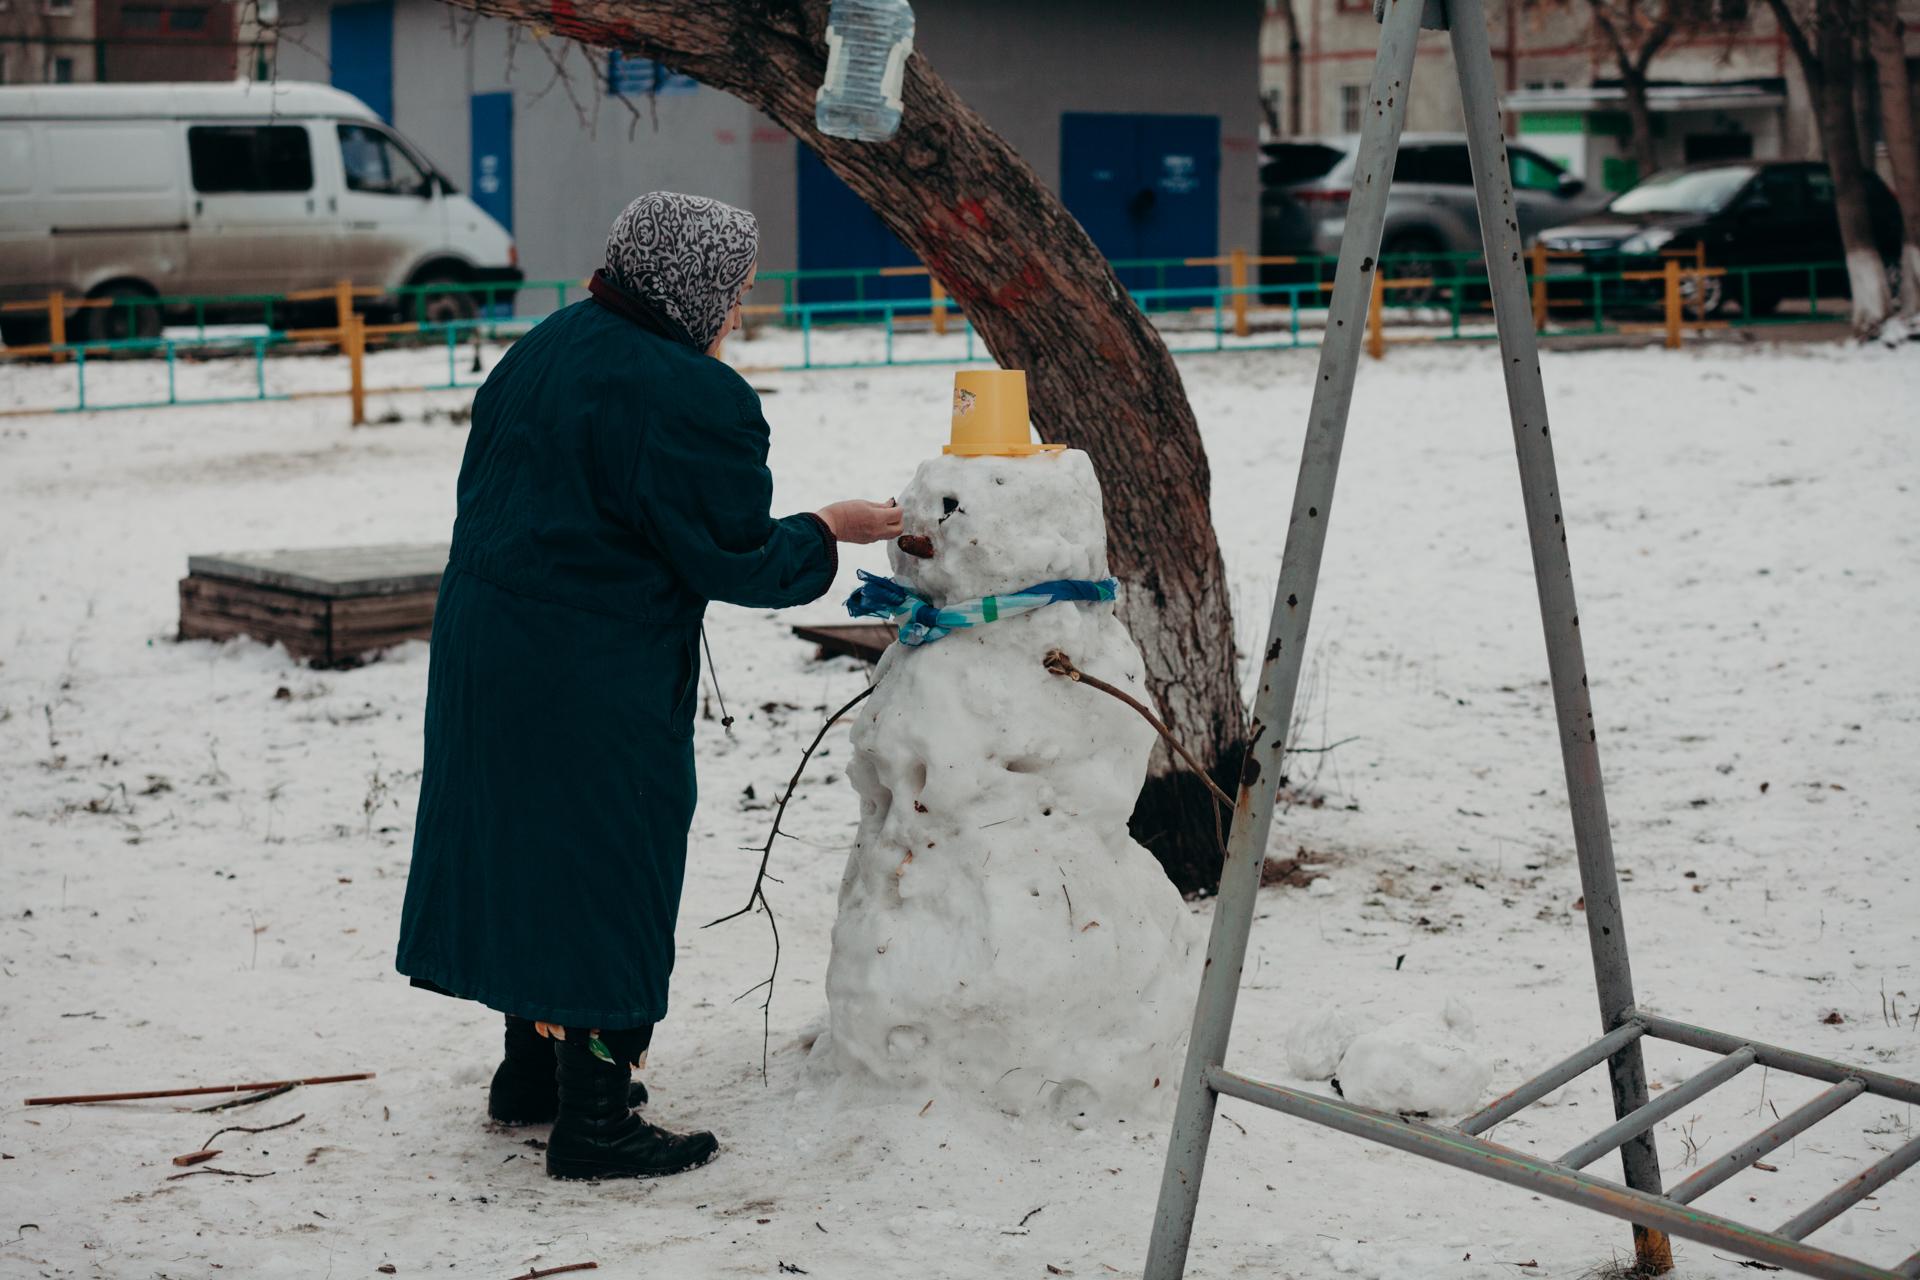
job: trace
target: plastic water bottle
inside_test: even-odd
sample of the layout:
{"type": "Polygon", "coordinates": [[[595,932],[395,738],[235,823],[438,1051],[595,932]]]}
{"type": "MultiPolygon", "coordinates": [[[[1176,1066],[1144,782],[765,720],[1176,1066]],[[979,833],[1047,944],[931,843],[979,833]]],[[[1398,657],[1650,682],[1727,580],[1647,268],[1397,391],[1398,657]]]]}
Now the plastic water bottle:
{"type": "Polygon", "coordinates": [[[828,62],[824,80],[816,99],[816,124],[823,134],[868,143],[892,139],[901,120],[903,71],[912,47],[914,17],[908,0],[831,0],[827,33],[828,62]]]}

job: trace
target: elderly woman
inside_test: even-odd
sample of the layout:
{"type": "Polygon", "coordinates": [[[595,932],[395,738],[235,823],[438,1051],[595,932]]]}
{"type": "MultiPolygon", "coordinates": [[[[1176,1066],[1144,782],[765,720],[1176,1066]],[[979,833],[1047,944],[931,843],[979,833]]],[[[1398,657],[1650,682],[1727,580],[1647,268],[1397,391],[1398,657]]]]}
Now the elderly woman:
{"type": "Polygon", "coordinates": [[[673,1134],[638,1117],[645,1087],[631,1080],[667,1007],[675,928],[696,789],[692,742],[702,617],[709,600],[770,609],[816,600],[835,578],[838,542],[867,543],[899,534],[898,507],[857,500],[775,520],[769,513],[768,428],[753,389],[715,356],[753,282],[759,232],[752,215],[709,199],[659,192],[636,199],[616,220],[588,299],[551,315],[511,348],[478,392],[458,486],[458,514],[434,620],[425,722],[424,772],[396,966],[420,987],[480,1002],[506,1015],[505,1058],[493,1078],[488,1112],[503,1124],[554,1122],[546,1160],[554,1177],[662,1176],[705,1164],[718,1150],[711,1133],[673,1134]]]}

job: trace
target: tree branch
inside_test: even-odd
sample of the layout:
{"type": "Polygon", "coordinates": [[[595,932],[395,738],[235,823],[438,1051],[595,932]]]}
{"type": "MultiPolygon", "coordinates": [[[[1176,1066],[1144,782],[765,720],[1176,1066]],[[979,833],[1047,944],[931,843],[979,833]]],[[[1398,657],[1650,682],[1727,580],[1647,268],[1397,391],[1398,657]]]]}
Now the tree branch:
{"type": "Polygon", "coordinates": [[[1810,88],[1817,91],[1822,87],[1823,79],[1818,58],[1803,29],[1793,14],[1786,0],[1766,0],[1777,24],[1793,51],[1810,88]]]}
{"type": "Polygon", "coordinates": [[[708,929],[748,914],[758,906],[765,910],[772,935],[774,950],[772,969],[767,979],[735,997],[736,1002],[764,987],[768,995],[762,1005],[763,1019],[763,1086],[768,1084],[768,1055],[770,1040],[770,1010],[781,953],[781,942],[774,913],[764,893],[764,887],[773,844],[782,833],[780,824],[808,761],[833,725],[855,706],[875,692],[878,686],[876,682],[868,686],[833,713],[823,724],[804,752],[778,803],[766,840],[760,850],[761,859],[746,905],[734,912],[709,922],[701,928],[708,929]]]}

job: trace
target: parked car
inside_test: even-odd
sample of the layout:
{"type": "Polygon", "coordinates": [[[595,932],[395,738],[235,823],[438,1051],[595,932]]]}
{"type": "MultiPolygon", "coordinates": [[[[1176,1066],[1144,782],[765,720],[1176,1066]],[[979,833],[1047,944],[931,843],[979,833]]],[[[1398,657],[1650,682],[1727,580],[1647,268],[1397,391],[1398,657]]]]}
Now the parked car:
{"type": "MultiPolygon", "coordinates": [[[[0,301],[32,300],[58,290],[71,298],[149,299],[185,295],[273,295],[328,286],[343,278],[378,287],[489,282],[516,285],[522,278],[511,236],[357,98],[315,83],[239,83],[0,87],[0,301]]],[[[163,320],[155,307],[108,307],[75,311],[75,335],[96,339],[156,335],[163,320]]],[[[16,311],[5,315],[2,336],[10,345],[45,340],[45,317],[16,311]]],[[[463,319],[478,310],[471,292],[426,296],[433,319],[463,319]]]]}
{"type": "MultiPolygon", "coordinates": [[[[1833,268],[1812,272],[1812,287],[1819,295],[1845,297],[1850,293],[1830,173],[1822,163],[1739,161],[1697,165],[1658,173],[1617,198],[1601,213],[1547,229],[1537,239],[1546,249],[1590,255],[1590,262],[1551,263],[1550,272],[1613,271],[1621,260],[1704,247],[1708,266],[1739,268],[1831,263],[1833,268]]],[[[1803,269],[1753,273],[1745,283],[1736,275],[1710,277],[1682,282],[1689,306],[1710,315],[1744,302],[1756,316],[1772,312],[1785,297],[1809,294],[1809,272],[1803,269]]],[[[1901,240],[1900,212],[1895,198],[1875,174],[1868,173],[1869,204],[1877,247],[1890,272],[1896,271],[1901,240]]],[[[1656,299],[1662,286],[1653,281],[1603,284],[1603,300],[1656,299]]],[[[1577,297],[1582,287],[1568,285],[1564,292],[1577,297]]]]}
{"type": "MultiPolygon", "coordinates": [[[[1380,252],[1389,260],[1405,255],[1392,269],[1404,279],[1444,274],[1445,254],[1479,253],[1481,243],[1471,164],[1463,134],[1404,133],[1389,194],[1380,252]]],[[[1261,171],[1261,255],[1336,255],[1341,245],[1359,141],[1351,136],[1266,143],[1261,171]]],[[[1507,151],[1523,237],[1600,209],[1608,197],[1592,192],[1557,163],[1520,144],[1508,142],[1507,151]]],[[[1262,273],[1265,281],[1302,278],[1284,269],[1262,273]]],[[[1418,301],[1434,289],[1400,291],[1402,300],[1418,301]]]]}

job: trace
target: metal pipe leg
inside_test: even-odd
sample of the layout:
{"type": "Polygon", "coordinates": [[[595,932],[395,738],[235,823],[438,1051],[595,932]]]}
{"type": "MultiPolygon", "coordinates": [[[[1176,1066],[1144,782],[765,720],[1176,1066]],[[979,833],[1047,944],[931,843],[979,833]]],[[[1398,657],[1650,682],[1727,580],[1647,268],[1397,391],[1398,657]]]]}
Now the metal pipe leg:
{"type": "MultiPolygon", "coordinates": [[[[1448,25],[1461,89],[1469,148],[1544,627],[1603,1029],[1609,1032],[1629,1018],[1634,1006],[1633,988],[1567,547],[1518,224],[1482,0],[1448,0],[1448,25]]],[[[1649,1101],[1640,1040],[1633,1041],[1608,1060],[1616,1117],[1625,1117],[1649,1101]]],[[[1661,1192],[1661,1177],[1652,1130],[1629,1140],[1621,1149],[1627,1186],[1654,1194],[1661,1192]]],[[[1671,1270],[1671,1247],[1663,1231],[1634,1225],[1637,1259],[1645,1271],[1671,1270]]]]}
{"type": "Polygon", "coordinates": [[[1386,0],[1380,49],[1364,115],[1353,186],[1290,521],[1219,897],[1215,910],[1145,1271],[1145,1280],[1174,1280],[1183,1275],[1217,1100],[1207,1073],[1224,1062],[1292,714],[1363,332],[1370,287],[1384,223],[1387,195],[1404,116],[1424,0],[1386,0]]]}

